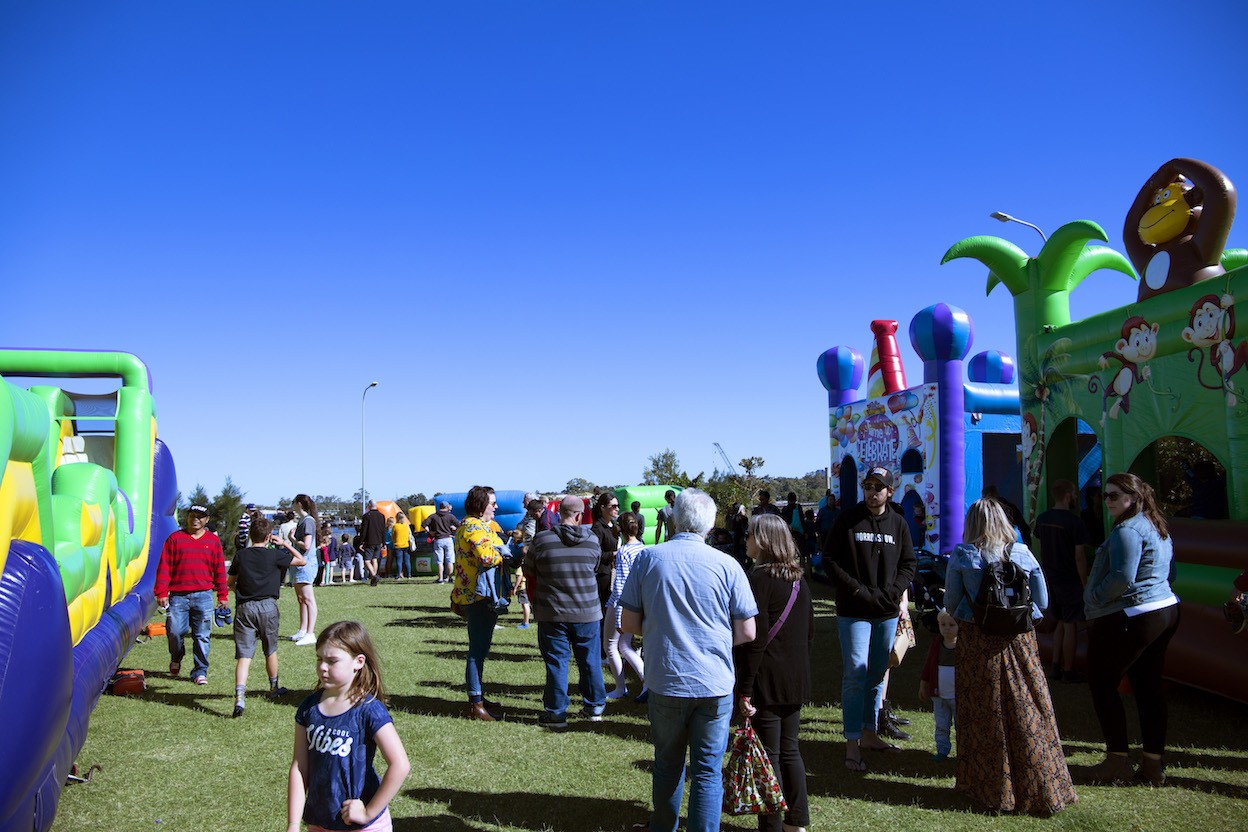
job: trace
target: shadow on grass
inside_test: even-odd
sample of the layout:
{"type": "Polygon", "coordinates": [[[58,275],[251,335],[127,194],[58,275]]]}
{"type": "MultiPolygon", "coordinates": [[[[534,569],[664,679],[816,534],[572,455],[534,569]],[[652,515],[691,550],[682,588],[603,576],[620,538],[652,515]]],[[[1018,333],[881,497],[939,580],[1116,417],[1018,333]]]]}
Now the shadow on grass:
{"type": "Polygon", "coordinates": [[[395,619],[385,623],[384,626],[389,628],[396,627],[418,629],[424,629],[429,627],[446,628],[453,628],[467,632],[463,620],[449,612],[439,611],[425,617],[417,618],[403,618],[395,619]]]}
{"type": "Polygon", "coordinates": [[[801,747],[808,773],[807,785],[810,796],[831,797],[901,806],[915,806],[932,810],[968,810],[994,814],[978,806],[964,796],[954,791],[951,784],[897,783],[891,777],[919,778],[943,780],[954,776],[953,762],[935,763],[930,760],[930,751],[917,749],[894,752],[864,752],[868,768],[866,774],[847,771],[844,765],[844,743],[839,741],[802,741],[801,747]]]}
{"type": "MultiPolygon", "coordinates": [[[[579,698],[574,697],[568,715],[568,728],[558,729],[558,733],[582,733],[606,735],[649,743],[649,725],[644,721],[646,712],[640,705],[632,712],[608,712],[602,722],[592,722],[580,716],[579,698]],[[619,717],[633,717],[636,721],[622,721],[619,717]]],[[[456,718],[464,718],[467,707],[467,698],[449,699],[418,695],[389,694],[388,701],[389,708],[421,715],[456,718]]],[[[536,688],[537,696],[517,697],[516,686],[486,686],[492,688],[486,695],[501,698],[506,697],[507,701],[499,701],[505,713],[504,721],[516,724],[531,724],[535,730],[545,730],[538,725],[538,719],[545,711],[541,704],[540,687],[536,688]],[[517,705],[514,698],[526,700],[517,705]]]]}
{"type": "Polygon", "coordinates": [[[155,690],[149,689],[143,697],[148,701],[161,704],[185,708],[192,711],[228,719],[232,717],[234,699],[232,695],[191,692],[181,693],[164,690],[155,690]],[[219,703],[222,710],[211,706],[219,703]]]}
{"type": "Polygon", "coordinates": [[[529,792],[520,793],[510,792],[497,794],[439,789],[410,790],[406,795],[423,803],[445,803],[453,816],[394,818],[393,825],[394,832],[414,832],[433,829],[447,832],[480,828],[473,822],[494,824],[504,822],[509,826],[531,830],[549,830],[553,832],[581,832],[588,828],[628,828],[633,822],[646,821],[650,815],[648,805],[634,801],[582,796],[570,797],[529,792]]]}
{"type": "MultiPolygon", "coordinates": [[[[533,662],[536,657],[533,651],[517,652],[507,650],[505,646],[499,645],[492,648],[486,659],[487,667],[490,662],[505,662],[527,664],[533,662]]],[[[467,657],[467,648],[466,643],[461,650],[444,650],[440,651],[424,650],[415,650],[414,652],[422,653],[436,658],[450,660],[465,661],[467,657]]]]}

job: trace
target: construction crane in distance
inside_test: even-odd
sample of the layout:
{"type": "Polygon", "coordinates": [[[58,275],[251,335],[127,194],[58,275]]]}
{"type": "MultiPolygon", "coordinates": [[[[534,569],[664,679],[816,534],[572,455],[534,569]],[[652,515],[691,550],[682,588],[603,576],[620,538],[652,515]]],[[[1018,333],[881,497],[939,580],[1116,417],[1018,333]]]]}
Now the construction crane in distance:
{"type": "Polygon", "coordinates": [[[720,444],[721,443],[715,442],[713,444],[719,455],[723,460],[727,467],[727,469],[734,477],[738,477],[739,475],[735,467],[720,444]]]}

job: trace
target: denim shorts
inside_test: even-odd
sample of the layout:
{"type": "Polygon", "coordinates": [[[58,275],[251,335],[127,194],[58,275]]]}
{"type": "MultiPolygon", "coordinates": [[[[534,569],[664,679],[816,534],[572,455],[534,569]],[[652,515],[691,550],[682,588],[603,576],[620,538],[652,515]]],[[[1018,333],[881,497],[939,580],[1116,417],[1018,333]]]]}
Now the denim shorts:
{"type": "Polygon", "coordinates": [[[312,584],[315,580],[318,570],[318,565],[314,560],[302,566],[293,568],[293,583],[300,584],[298,583],[312,584]]]}

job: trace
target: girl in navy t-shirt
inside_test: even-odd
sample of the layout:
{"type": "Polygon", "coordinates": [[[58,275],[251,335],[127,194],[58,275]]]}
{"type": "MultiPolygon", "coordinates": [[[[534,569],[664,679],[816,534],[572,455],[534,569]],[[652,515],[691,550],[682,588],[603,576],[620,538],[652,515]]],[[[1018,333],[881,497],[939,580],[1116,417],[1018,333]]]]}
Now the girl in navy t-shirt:
{"type": "Polygon", "coordinates": [[[310,832],[351,829],[366,832],[390,832],[392,827],[388,804],[397,793],[410,770],[409,760],[384,703],[384,692],[375,651],[367,632],[357,621],[337,622],[321,632],[317,642],[317,691],[302,702],[295,715],[296,730],[288,793],[288,832],[299,832],[301,818],[310,832]],[[384,779],[379,777],[372,763],[379,748],[388,766],[384,779]]]}

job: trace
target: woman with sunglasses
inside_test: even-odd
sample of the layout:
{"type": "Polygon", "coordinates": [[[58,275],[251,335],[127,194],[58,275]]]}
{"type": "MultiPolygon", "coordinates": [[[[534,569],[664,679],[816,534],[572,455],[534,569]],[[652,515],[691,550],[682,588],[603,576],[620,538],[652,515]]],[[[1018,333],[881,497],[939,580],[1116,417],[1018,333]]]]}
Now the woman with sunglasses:
{"type": "MultiPolygon", "coordinates": [[[[604,609],[611,594],[611,585],[614,569],[616,554],[619,548],[620,534],[620,527],[617,521],[620,515],[620,505],[614,491],[607,491],[598,496],[594,505],[594,514],[596,518],[592,525],[591,530],[598,540],[601,552],[601,558],[596,574],[600,602],[604,609]]],[[[604,619],[604,633],[607,625],[604,619]]]]}
{"type": "Polygon", "coordinates": [[[1105,506],[1113,524],[1105,543],[1097,550],[1084,592],[1085,612],[1090,624],[1088,657],[1089,683],[1095,709],[1106,743],[1106,758],[1089,772],[1093,781],[1117,783],[1132,781],[1133,771],[1128,756],[1126,717],[1118,687],[1124,674],[1130,679],[1139,713],[1143,750],[1140,769],[1133,777],[1159,787],[1165,780],[1162,758],[1165,746],[1168,712],[1162,689],[1162,673],[1167,647],[1179,624],[1179,603],[1169,584],[1173,550],[1165,521],[1155,501],[1153,488],[1134,474],[1118,473],[1109,477],[1104,489],[1105,506]]]}
{"type": "Polygon", "coordinates": [[[456,529],[454,546],[455,552],[454,580],[451,596],[452,605],[466,619],[468,646],[465,676],[469,704],[466,715],[470,720],[495,721],[502,718],[501,707],[484,697],[482,677],[485,661],[490,651],[498,614],[495,604],[490,598],[477,594],[477,578],[482,570],[498,566],[504,562],[502,539],[490,528],[498,506],[494,488],[476,485],[469,490],[464,503],[465,519],[456,529]]]}

